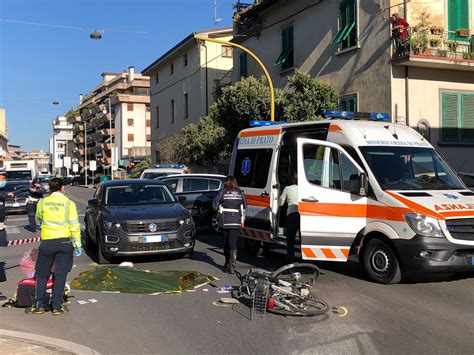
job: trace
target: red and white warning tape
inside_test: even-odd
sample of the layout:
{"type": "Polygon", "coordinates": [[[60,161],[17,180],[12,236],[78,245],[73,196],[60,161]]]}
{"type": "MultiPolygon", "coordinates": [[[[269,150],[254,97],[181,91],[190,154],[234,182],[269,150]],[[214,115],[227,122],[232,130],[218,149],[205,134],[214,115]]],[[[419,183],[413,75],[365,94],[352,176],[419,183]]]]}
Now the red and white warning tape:
{"type": "Polygon", "coordinates": [[[26,244],[39,242],[42,239],[39,237],[35,237],[31,238],[28,238],[15,240],[11,240],[7,242],[7,247],[11,246],[20,245],[26,244]]]}

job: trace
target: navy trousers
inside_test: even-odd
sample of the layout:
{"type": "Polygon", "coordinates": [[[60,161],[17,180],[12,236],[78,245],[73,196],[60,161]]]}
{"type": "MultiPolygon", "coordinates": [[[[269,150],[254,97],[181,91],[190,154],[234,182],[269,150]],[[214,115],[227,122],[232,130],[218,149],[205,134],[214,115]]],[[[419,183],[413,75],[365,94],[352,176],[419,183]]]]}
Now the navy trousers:
{"type": "Polygon", "coordinates": [[[36,214],[37,202],[29,202],[27,206],[27,210],[29,222],[29,225],[32,230],[36,231],[37,226],[36,221],[36,214]]]}
{"type": "Polygon", "coordinates": [[[230,258],[230,252],[233,251],[237,251],[237,243],[240,232],[240,230],[238,229],[224,229],[222,230],[224,237],[224,248],[223,248],[226,261],[227,262],[230,258]]]}
{"type": "Polygon", "coordinates": [[[297,212],[287,214],[286,219],[286,228],[287,250],[287,263],[293,263],[295,260],[294,254],[295,244],[296,235],[300,228],[300,214],[297,212]]]}
{"type": "Polygon", "coordinates": [[[47,305],[46,294],[47,282],[50,275],[53,263],[55,264],[54,283],[51,301],[52,309],[56,309],[61,307],[63,300],[67,274],[71,271],[73,263],[73,252],[74,248],[69,238],[60,238],[62,239],[44,240],[40,244],[36,268],[36,283],[35,304],[37,308],[42,308],[47,305]]]}

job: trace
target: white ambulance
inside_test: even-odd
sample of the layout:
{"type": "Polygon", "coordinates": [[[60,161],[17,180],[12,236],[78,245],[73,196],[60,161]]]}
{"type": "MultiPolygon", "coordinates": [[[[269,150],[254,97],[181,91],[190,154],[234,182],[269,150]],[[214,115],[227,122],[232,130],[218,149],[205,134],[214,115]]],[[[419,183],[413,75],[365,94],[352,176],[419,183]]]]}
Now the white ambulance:
{"type": "Polygon", "coordinates": [[[404,272],[452,272],[474,270],[474,192],[470,191],[428,142],[419,133],[407,126],[390,123],[388,115],[332,111],[326,112],[327,120],[299,123],[281,123],[257,122],[254,127],[241,131],[236,139],[229,174],[235,176],[246,197],[248,206],[242,236],[246,238],[246,248],[255,254],[267,243],[285,244],[285,207],[279,207],[279,198],[284,187],[290,184],[290,176],[296,172],[298,176],[298,189],[302,259],[309,260],[345,262],[351,260],[361,262],[372,280],[382,283],[398,283],[404,272]]]}

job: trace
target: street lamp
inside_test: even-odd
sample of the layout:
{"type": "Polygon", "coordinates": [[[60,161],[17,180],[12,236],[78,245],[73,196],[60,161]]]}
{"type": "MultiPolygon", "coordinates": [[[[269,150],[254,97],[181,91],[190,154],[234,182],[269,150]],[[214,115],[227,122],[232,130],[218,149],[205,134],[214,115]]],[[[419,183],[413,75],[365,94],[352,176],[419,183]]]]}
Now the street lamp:
{"type": "Polygon", "coordinates": [[[105,32],[102,30],[96,30],[90,34],[90,39],[94,40],[98,40],[102,39],[102,34],[105,32]]]}

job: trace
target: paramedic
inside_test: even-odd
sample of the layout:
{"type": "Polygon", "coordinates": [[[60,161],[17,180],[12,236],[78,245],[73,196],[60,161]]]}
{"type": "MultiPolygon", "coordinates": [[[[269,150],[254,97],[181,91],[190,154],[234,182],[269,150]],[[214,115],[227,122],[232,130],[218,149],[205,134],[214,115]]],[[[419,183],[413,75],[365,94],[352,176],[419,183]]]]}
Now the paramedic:
{"type": "Polygon", "coordinates": [[[219,227],[222,229],[224,237],[224,247],[225,263],[224,267],[227,273],[232,274],[235,270],[237,255],[237,242],[241,227],[243,227],[244,216],[246,205],[245,197],[243,193],[239,188],[236,179],[232,176],[228,176],[225,181],[224,185],[224,189],[219,192],[213,202],[213,208],[219,211],[219,227]]]}
{"type": "Polygon", "coordinates": [[[73,255],[80,256],[82,252],[81,247],[80,225],[78,219],[76,205],[65,196],[63,183],[60,178],[52,178],[49,184],[51,195],[40,200],[37,207],[36,216],[41,223],[41,240],[36,267],[36,287],[35,298],[33,306],[24,311],[29,314],[41,314],[45,312],[46,302],[46,287],[53,263],[55,264],[54,283],[51,300],[52,312],[53,315],[61,315],[67,310],[62,304],[67,274],[72,269],[73,261],[73,255]]]}
{"type": "Polygon", "coordinates": [[[286,220],[286,228],[287,250],[287,263],[294,263],[294,253],[296,233],[300,228],[300,216],[298,210],[298,187],[297,183],[298,179],[296,173],[293,173],[291,180],[291,185],[285,187],[280,198],[280,206],[282,206],[286,203],[288,204],[286,220]]]}
{"type": "Polygon", "coordinates": [[[36,219],[35,214],[36,216],[36,210],[39,199],[43,198],[47,190],[43,188],[41,182],[38,178],[34,178],[32,182],[31,186],[27,188],[15,191],[15,193],[19,193],[24,191],[28,191],[29,193],[27,208],[28,217],[29,221],[29,228],[31,232],[36,232],[37,228],[36,219]]]}

